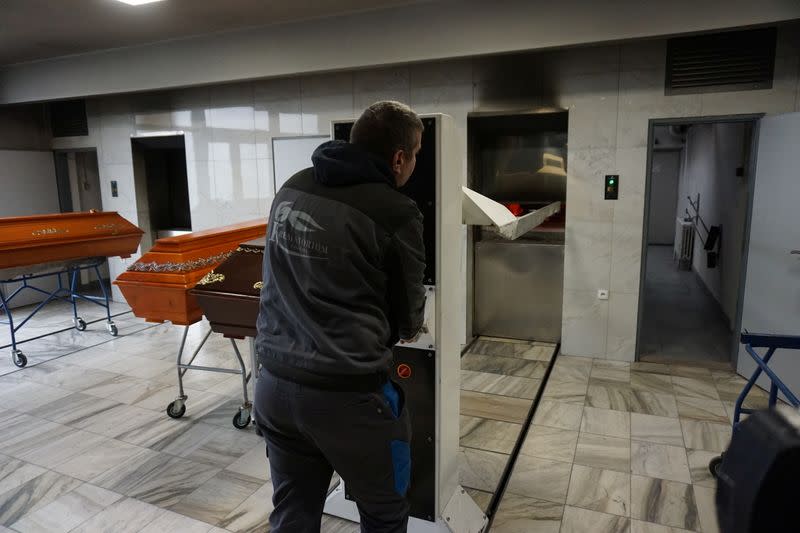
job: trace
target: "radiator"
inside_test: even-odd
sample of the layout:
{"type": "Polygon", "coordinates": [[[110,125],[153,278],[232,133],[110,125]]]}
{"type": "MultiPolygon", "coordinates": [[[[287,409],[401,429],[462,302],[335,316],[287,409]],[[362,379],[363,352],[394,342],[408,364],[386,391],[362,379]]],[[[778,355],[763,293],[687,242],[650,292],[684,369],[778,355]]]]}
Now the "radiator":
{"type": "Polygon", "coordinates": [[[682,218],[677,218],[676,237],[674,247],[674,257],[678,262],[679,270],[692,270],[692,264],[694,245],[694,223],[690,220],[686,220],[682,218]]]}

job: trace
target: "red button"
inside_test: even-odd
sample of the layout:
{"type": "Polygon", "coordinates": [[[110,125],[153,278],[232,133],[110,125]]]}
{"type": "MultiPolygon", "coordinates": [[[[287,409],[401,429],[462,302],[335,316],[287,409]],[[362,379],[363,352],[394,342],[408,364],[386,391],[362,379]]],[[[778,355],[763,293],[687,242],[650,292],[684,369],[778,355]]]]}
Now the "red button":
{"type": "Polygon", "coordinates": [[[412,370],[410,366],[406,364],[399,364],[396,371],[398,376],[403,379],[407,379],[411,377],[412,373],[412,370]]]}

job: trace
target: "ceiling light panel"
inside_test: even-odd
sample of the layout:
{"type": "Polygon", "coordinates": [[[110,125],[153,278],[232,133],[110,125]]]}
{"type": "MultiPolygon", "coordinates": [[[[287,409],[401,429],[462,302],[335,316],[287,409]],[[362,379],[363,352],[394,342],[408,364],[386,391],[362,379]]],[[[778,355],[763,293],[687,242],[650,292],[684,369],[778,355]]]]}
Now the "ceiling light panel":
{"type": "Polygon", "coordinates": [[[136,6],[151,3],[158,2],[164,0],[116,0],[118,1],[129,5],[136,6]]]}

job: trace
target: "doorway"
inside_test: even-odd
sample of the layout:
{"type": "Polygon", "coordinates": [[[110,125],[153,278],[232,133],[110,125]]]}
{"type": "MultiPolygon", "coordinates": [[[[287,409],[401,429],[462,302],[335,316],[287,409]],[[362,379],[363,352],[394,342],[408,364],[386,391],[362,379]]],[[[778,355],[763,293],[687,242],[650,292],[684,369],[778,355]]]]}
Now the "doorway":
{"type": "Polygon", "coordinates": [[[54,155],[60,207],[60,212],[83,212],[102,209],[102,203],[98,165],[97,153],[95,149],[55,151],[54,155]]]}
{"type": "MultiPolygon", "coordinates": [[[[77,212],[87,212],[91,210],[102,211],[102,200],[97,151],[93,148],[76,150],[54,150],[55,167],[60,213],[77,212]]],[[[95,280],[88,270],[82,271],[80,275],[80,290],[85,293],[100,294],[99,283],[110,283],[110,277],[107,260],[100,267],[101,280],[95,280]]]]}
{"type": "Polygon", "coordinates": [[[139,226],[145,232],[141,242],[142,253],[147,252],[159,238],[168,237],[192,232],[184,137],[182,133],[171,135],[141,136],[131,138],[132,148],[135,192],[139,226]]]}
{"type": "Polygon", "coordinates": [[[707,119],[653,120],[650,125],[647,186],[646,190],[637,356],[638,361],[701,365],[709,367],[730,368],[736,361],[743,294],[747,241],[754,177],[754,137],[758,115],[707,119]]]}

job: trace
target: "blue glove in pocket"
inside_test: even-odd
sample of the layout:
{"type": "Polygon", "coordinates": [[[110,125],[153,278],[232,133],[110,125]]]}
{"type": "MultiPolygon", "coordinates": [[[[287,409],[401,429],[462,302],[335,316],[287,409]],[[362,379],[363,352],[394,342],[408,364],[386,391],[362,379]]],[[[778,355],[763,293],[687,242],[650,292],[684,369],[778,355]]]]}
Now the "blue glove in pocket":
{"type": "Polygon", "coordinates": [[[397,440],[392,440],[391,445],[394,479],[394,487],[396,492],[401,496],[405,496],[410,482],[411,463],[410,452],[410,446],[408,442],[397,440]]]}
{"type": "Polygon", "coordinates": [[[391,408],[393,414],[395,418],[399,418],[400,410],[400,398],[398,392],[391,381],[388,381],[383,387],[381,392],[391,408]]]}

